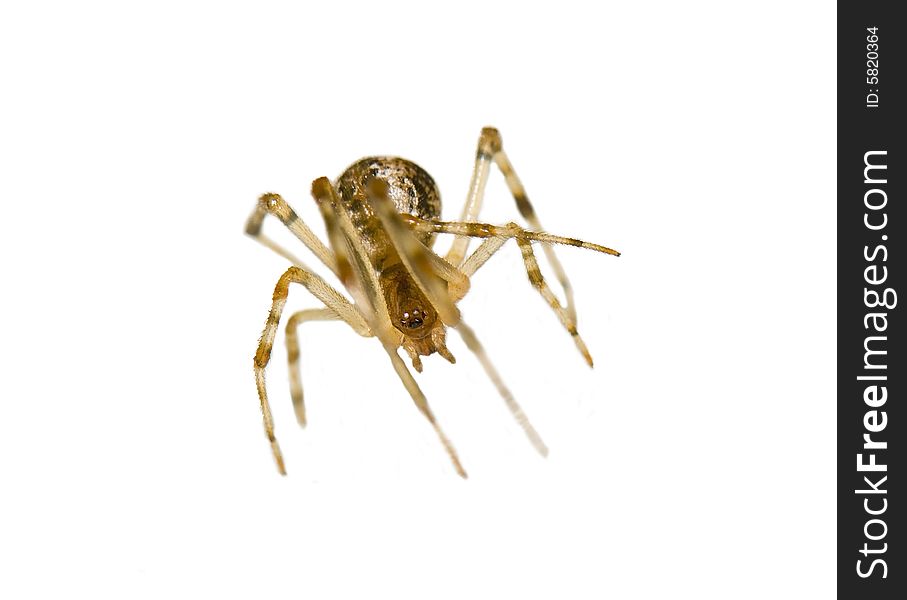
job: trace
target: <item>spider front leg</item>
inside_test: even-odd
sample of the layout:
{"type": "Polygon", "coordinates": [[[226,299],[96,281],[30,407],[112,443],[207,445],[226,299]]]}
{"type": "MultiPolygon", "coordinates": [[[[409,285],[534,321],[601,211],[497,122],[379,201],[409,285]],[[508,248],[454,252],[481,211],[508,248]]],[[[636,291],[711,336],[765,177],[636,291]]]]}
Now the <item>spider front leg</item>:
{"type": "Polygon", "coordinates": [[[401,338],[392,325],[389,311],[378,280],[378,273],[370,261],[362,241],[356,231],[348,214],[342,206],[330,181],[322,177],[312,182],[312,194],[322,213],[330,242],[335,254],[340,279],[362,305],[370,307],[367,317],[375,335],[380,341],[390,360],[395,371],[418,409],[429,422],[434,430],[458,474],[464,478],[468,477],[454,447],[438,423],[422,391],[409,370],[397,352],[402,343],[401,338]]]}
{"type": "MultiPolygon", "coordinates": [[[[491,162],[495,163],[503,175],[520,213],[532,229],[540,232],[544,230],[529,199],[524,187],[503,149],[502,137],[496,128],[486,127],[482,129],[478,143],[475,162],[468,195],[460,218],[461,222],[473,222],[477,220],[482,204],[491,162]]],[[[545,244],[544,252],[564,292],[566,300],[566,310],[572,321],[577,321],[572,288],[564,270],[551,247],[545,244]]],[[[468,238],[458,237],[454,242],[447,256],[447,260],[458,267],[466,255],[469,243],[468,238]]]]}
{"type": "Polygon", "coordinates": [[[472,329],[461,319],[455,303],[469,288],[468,277],[421,243],[405,225],[408,215],[399,214],[391,209],[391,204],[383,184],[378,182],[369,189],[372,207],[384,226],[392,244],[396,249],[405,267],[445,323],[459,333],[470,351],[474,353],[516,420],[532,444],[542,456],[547,456],[548,449],[503,381],[472,329]],[[442,280],[447,282],[448,286],[441,285],[442,280]]]}
{"type": "MultiPolygon", "coordinates": [[[[474,167],[467,199],[462,212],[460,222],[464,224],[475,222],[480,212],[491,163],[495,163],[503,175],[520,213],[530,226],[539,232],[544,231],[521,182],[503,149],[500,133],[495,128],[487,127],[482,130],[479,140],[474,167]]],[[[531,251],[522,250],[527,272],[533,285],[545,299],[574,338],[580,351],[587,363],[591,366],[592,361],[583,341],[576,332],[577,318],[571,284],[552,247],[546,242],[542,248],[565,294],[565,305],[561,305],[542,278],[537,261],[531,251]]],[[[458,234],[446,258],[450,263],[459,267],[470,276],[465,267],[479,268],[503,243],[488,242],[477,252],[478,256],[471,264],[463,264],[467,253],[469,242],[468,234],[458,234]]]]}
{"type": "Polygon", "coordinates": [[[571,316],[569,310],[562,306],[545,281],[531,245],[531,241],[540,241],[549,244],[559,244],[585,248],[612,255],[619,256],[619,252],[609,248],[580,240],[539,232],[528,231],[513,223],[501,227],[483,223],[427,221],[405,215],[404,219],[414,231],[429,233],[446,233],[466,237],[486,238],[476,251],[465,260],[459,270],[468,277],[473,275],[489,258],[503,246],[507,239],[514,238],[520,247],[525,268],[531,284],[550,306],[573,339],[578,349],[591,368],[593,360],[584,342],[578,332],[575,319],[571,316]]]}
{"type": "Polygon", "coordinates": [[[265,383],[265,369],[269,361],[281,316],[288,297],[290,283],[301,284],[340,318],[353,328],[359,334],[367,337],[371,335],[370,329],[355,306],[317,275],[294,265],[282,275],[275,286],[271,307],[253,362],[256,385],[261,404],[264,426],[278,468],[281,474],[286,474],[283,458],[274,431],[274,426],[265,383]]]}

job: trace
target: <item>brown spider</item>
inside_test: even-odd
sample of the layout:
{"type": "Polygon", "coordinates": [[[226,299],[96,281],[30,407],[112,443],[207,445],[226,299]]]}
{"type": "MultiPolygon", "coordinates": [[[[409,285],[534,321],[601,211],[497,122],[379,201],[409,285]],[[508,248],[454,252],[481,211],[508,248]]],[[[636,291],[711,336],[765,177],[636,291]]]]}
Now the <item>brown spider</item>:
{"type": "Polygon", "coordinates": [[[266,431],[280,474],[287,474],[276,437],[265,385],[265,373],[291,282],[301,284],[327,307],[299,311],[289,318],[286,328],[291,395],[298,422],[305,427],[306,417],[299,371],[298,325],[309,320],[342,320],[361,336],[378,338],[415,404],[432,425],[460,476],[467,476],[452,445],[439,426],[424,395],[396,350],[402,345],[417,372],[422,372],[421,358],[436,352],[451,363],[456,361],[444,342],[448,326],[456,330],[479,361],[536,449],[544,456],[548,450],[496,371],[473,332],[462,319],[456,305],[468,292],[471,276],[511,237],[519,245],[530,282],[551,306],[590,367],[593,361],[577,329],[571,286],[550,245],[570,245],[618,256],[618,252],[600,245],[544,233],[526,193],[503,150],[499,131],[488,127],[481,131],[469,192],[460,221],[440,222],[440,194],[431,176],[416,164],[401,158],[373,157],[362,159],[345,170],[333,185],[325,176],[312,182],[312,193],[325,221],[330,250],[277,193],[262,194],[246,225],[246,233],[294,263],[280,278],[274,290],[272,304],[254,359],[254,372],[266,431]],[[521,214],[535,231],[529,231],[512,222],[501,227],[477,222],[492,160],[502,172],[521,214]],[[336,275],[353,298],[351,302],[292,255],[260,232],[267,214],[275,215],[320,261],[336,275]],[[540,242],[564,291],[567,305],[562,306],[542,277],[532,246],[533,241],[540,242]],[[456,235],[450,251],[443,258],[431,249],[437,233],[456,235]],[[485,238],[475,251],[466,257],[471,237],[485,238]]]}

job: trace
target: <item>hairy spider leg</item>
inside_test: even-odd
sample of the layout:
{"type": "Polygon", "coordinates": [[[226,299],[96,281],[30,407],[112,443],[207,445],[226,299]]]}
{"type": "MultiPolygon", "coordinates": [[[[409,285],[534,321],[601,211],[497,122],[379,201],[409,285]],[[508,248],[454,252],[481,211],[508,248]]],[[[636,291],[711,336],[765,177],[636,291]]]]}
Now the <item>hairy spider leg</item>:
{"type": "Polygon", "coordinates": [[[337,320],[341,318],[331,309],[305,309],[292,314],[287,321],[285,329],[285,341],[287,350],[288,370],[291,398],[298,424],[303,427],[307,426],[307,421],[301,377],[301,370],[299,362],[300,354],[298,331],[299,326],[304,322],[322,320],[337,320]]]}
{"type": "Polygon", "coordinates": [[[438,302],[435,307],[445,324],[452,326],[460,321],[459,311],[455,305],[466,294],[470,287],[469,278],[459,269],[437,254],[413,235],[407,226],[408,218],[419,222],[423,220],[411,215],[396,213],[387,194],[386,184],[381,180],[375,180],[370,183],[369,196],[372,208],[379,217],[386,231],[390,234],[401,260],[413,276],[423,293],[430,299],[434,298],[433,303],[438,302]],[[437,277],[421,276],[426,273],[436,275],[437,277]],[[447,283],[446,288],[437,278],[447,283]]]}
{"type": "Polygon", "coordinates": [[[545,233],[528,231],[513,222],[501,227],[483,223],[427,221],[410,216],[402,216],[410,226],[411,230],[429,233],[445,233],[478,238],[488,238],[463,263],[461,270],[466,276],[472,276],[509,238],[515,238],[520,248],[525,268],[531,284],[546,301],[556,314],[564,327],[573,338],[579,351],[589,366],[593,366],[593,360],[582,338],[579,334],[575,322],[550,289],[543,277],[531,245],[531,241],[540,241],[548,243],[568,245],[589,249],[608,254],[619,256],[619,252],[606,247],[575,239],[545,233]]]}
{"type": "Polygon", "coordinates": [[[541,455],[547,456],[548,450],[541,438],[505,384],[473,331],[462,319],[451,298],[435,274],[442,274],[440,269],[436,270],[432,266],[447,262],[422,244],[404,224],[404,215],[400,215],[391,209],[391,202],[386,195],[386,188],[380,183],[371,187],[369,199],[375,212],[379,216],[391,242],[399,254],[404,265],[447,325],[458,331],[469,349],[475,354],[486,373],[493,383],[517,422],[522,428],[532,444],[541,455]],[[445,313],[450,320],[444,318],[445,313]]]}
{"type": "Polygon", "coordinates": [[[493,237],[491,238],[486,238],[472,254],[461,265],[460,269],[466,276],[470,277],[494,255],[504,244],[510,238],[502,237],[493,237]]]}
{"type": "Polygon", "coordinates": [[[614,256],[621,256],[619,251],[594,243],[548,233],[527,230],[512,222],[502,226],[476,222],[467,222],[427,220],[410,215],[400,215],[401,219],[415,232],[442,233],[479,238],[500,238],[504,240],[515,238],[552,244],[565,245],[582,248],[614,256]]]}
{"type": "Polygon", "coordinates": [[[372,327],[389,357],[394,369],[416,406],[430,423],[459,475],[464,478],[468,476],[460,461],[457,452],[437,421],[423,393],[407,367],[396,351],[402,343],[402,334],[397,334],[391,323],[391,318],[374,268],[369,262],[367,253],[352,224],[350,217],[343,208],[330,181],[325,178],[319,178],[312,183],[312,194],[321,207],[328,231],[333,233],[329,238],[335,253],[342,258],[337,261],[349,265],[351,272],[341,274],[341,280],[345,276],[353,287],[362,286],[370,304],[375,309],[371,315],[372,327]]]}
{"type": "Polygon", "coordinates": [[[253,362],[256,384],[260,400],[266,434],[271,444],[273,454],[279,470],[282,475],[286,474],[283,458],[274,431],[274,425],[266,390],[265,379],[265,369],[269,361],[280,319],[288,297],[289,285],[293,283],[302,285],[311,293],[360,334],[368,337],[371,333],[367,324],[355,306],[316,274],[296,266],[291,266],[278,280],[273,295],[272,304],[253,362]]]}
{"type": "MultiPolygon", "coordinates": [[[[495,163],[503,175],[520,213],[534,230],[544,231],[522,183],[516,173],[503,148],[502,138],[497,128],[485,127],[481,131],[477,147],[476,157],[469,192],[460,220],[464,222],[473,222],[477,220],[484,197],[484,193],[491,161],[495,163]]],[[[552,249],[546,245],[544,251],[565,293],[568,314],[574,322],[576,318],[572,288],[564,270],[552,249]]],[[[456,260],[450,261],[458,266],[465,256],[469,239],[458,238],[452,247],[451,252],[456,260]]]]}
{"type": "Polygon", "coordinates": [[[593,360],[585,343],[579,334],[575,323],[567,312],[561,305],[556,297],[551,291],[543,277],[530,242],[517,236],[516,241],[520,249],[528,277],[531,284],[546,301],[558,316],[562,324],[572,337],[577,348],[589,366],[593,367],[593,360]]]}
{"type": "Polygon", "coordinates": [[[380,180],[373,180],[369,186],[368,197],[372,208],[381,221],[383,227],[402,262],[421,290],[437,311],[440,318],[447,326],[455,327],[460,320],[460,311],[448,297],[447,287],[442,279],[436,276],[434,267],[438,265],[438,261],[432,261],[429,255],[433,253],[408,230],[387,195],[387,184],[380,180]]]}
{"type": "Polygon", "coordinates": [[[256,205],[246,222],[245,233],[297,266],[310,270],[299,258],[263,234],[262,228],[265,217],[269,214],[276,217],[324,264],[335,274],[339,274],[334,257],[325,245],[278,193],[266,193],[260,196],[256,205]]]}
{"type": "MultiPolygon", "coordinates": [[[[475,222],[480,213],[491,162],[495,163],[503,175],[520,213],[530,226],[539,231],[544,230],[527,195],[524,187],[503,149],[501,136],[496,128],[487,127],[482,130],[477,146],[476,156],[468,194],[460,219],[461,222],[475,222]]],[[[574,330],[577,320],[572,287],[566,274],[553,249],[546,241],[543,249],[556,277],[564,291],[566,303],[565,309],[574,330]]],[[[445,258],[454,265],[461,266],[468,250],[469,238],[458,234],[445,258]]]]}

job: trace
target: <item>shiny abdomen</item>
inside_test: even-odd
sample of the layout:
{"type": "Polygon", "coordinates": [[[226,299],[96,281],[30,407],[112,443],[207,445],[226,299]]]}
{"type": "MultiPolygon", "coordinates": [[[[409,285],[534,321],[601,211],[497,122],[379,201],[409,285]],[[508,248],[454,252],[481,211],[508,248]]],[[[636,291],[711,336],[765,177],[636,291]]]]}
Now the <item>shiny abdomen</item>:
{"type": "MultiPolygon", "coordinates": [[[[353,225],[363,243],[373,265],[380,269],[385,258],[394,253],[385,232],[367,199],[366,189],[371,180],[380,179],[387,183],[388,195],[393,202],[398,213],[408,214],[424,219],[439,219],[441,211],[440,193],[432,177],[423,169],[414,163],[398,157],[368,157],[358,161],[345,170],[335,182],[335,187],[343,207],[349,215],[353,225]]],[[[433,241],[431,234],[418,234],[421,240],[430,247],[433,241]]]]}

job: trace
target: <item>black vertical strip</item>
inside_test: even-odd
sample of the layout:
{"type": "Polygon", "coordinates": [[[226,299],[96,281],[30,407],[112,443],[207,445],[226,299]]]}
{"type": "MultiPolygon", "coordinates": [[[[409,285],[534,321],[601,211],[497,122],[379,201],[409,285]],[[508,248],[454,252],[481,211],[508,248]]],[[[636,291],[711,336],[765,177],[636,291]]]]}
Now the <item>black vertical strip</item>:
{"type": "Polygon", "coordinates": [[[907,496],[902,492],[907,474],[904,447],[907,443],[907,409],[907,361],[902,350],[907,332],[903,304],[907,302],[905,246],[905,185],[907,156],[903,152],[907,104],[902,85],[907,69],[903,51],[907,22],[894,16],[899,3],[847,1],[838,3],[838,84],[837,88],[838,126],[837,176],[838,187],[838,351],[838,586],[840,598],[881,599],[907,598],[906,518],[907,496]]]}

